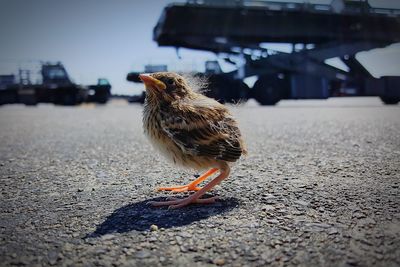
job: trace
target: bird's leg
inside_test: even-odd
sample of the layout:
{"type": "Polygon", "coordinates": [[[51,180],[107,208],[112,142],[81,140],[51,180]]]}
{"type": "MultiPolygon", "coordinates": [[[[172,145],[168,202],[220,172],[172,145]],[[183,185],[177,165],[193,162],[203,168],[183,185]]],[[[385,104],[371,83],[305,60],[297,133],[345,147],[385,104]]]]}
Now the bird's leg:
{"type": "Polygon", "coordinates": [[[209,198],[205,199],[200,199],[201,195],[202,196],[208,191],[218,184],[223,180],[229,176],[230,170],[229,166],[226,164],[224,164],[224,168],[220,168],[220,174],[213,180],[198,191],[195,193],[186,198],[182,199],[158,202],[156,201],[149,202],[150,205],[158,207],[163,206],[169,206],[169,208],[173,209],[180,208],[192,203],[199,203],[203,204],[214,203],[216,199],[216,197],[209,198]]]}
{"type": "Polygon", "coordinates": [[[188,184],[183,186],[163,187],[156,189],[159,191],[166,191],[179,192],[194,191],[198,191],[202,188],[196,186],[206,179],[211,175],[215,173],[215,172],[219,170],[216,168],[212,168],[198,178],[194,181],[188,184]]]}

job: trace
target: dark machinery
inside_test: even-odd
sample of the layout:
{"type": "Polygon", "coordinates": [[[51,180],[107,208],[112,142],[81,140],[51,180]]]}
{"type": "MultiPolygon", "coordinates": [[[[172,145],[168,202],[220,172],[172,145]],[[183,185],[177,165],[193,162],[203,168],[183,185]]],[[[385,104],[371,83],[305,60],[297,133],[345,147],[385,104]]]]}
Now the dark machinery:
{"type": "Polygon", "coordinates": [[[111,86],[108,80],[104,78],[99,78],[97,84],[95,85],[89,85],[88,88],[88,94],[87,98],[84,102],[93,102],[101,104],[106,104],[109,99],[111,95],[111,86]]]}
{"type": "Polygon", "coordinates": [[[90,102],[105,103],[109,100],[111,87],[106,79],[99,79],[98,85],[83,86],[73,83],[61,62],[56,63],[41,63],[40,76],[40,81],[33,82],[31,76],[32,72],[28,69],[19,69],[18,79],[13,75],[0,75],[0,104],[17,103],[22,103],[28,105],[35,105],[38,103],[53,103],[59,105],[76,105],[85,102],[90,102]]]}
{"type": "Polygon", "coordinates": [[[41,66],[42,82],[43,83],[31,85],[30,82],[23,85],[20,91],[32,91],[33,95],[29,95],[29,100],[25,96],[22,100],[20,97],[20,102],[28,104],[35,104],[40,102],[49,103],[53,103],[61,105],[74,105],[82,103],[86,97],[87,91],[84,87],[74,84],[71,80],[63,65],[59,62],[55,64],[45,63],[41,66]],[[33,102],[26,102],[31,100],[33,102]]]}
{"type": "Polygon", "coordinates": [[[372,8],[367,1],[354,1],[333,0],[331,5],[262,1],[192,0],[184,4],[171,4],[165,8],[154,30],[154,40],[161,46],[172,46],[211,51],[217,53],[227,61],[236,63],[237,69],[231,72],[218,74],[218,80],[230,83],[230,91],[222,90],[222,98],[232,100],[253,97],[261,104],[269,105],[277,103],[281,99],[327,98],[331,96],[349,95],[366,96],[379,96],[387,105],[400,102],[400,77],[387,77],[375,78],[357,61],[356,56],[358,52],[384,47],[400,41],[400,10],[394,9],[372,8]],[[259,77],[252,89],[233,87],[231,80],[241,80],[251,76],[259,77]],[[285,53],[272,50],[265,45],[272,42],[292,44],[291,52],[285,53]],[[326,64],[325,60],[337,57],[349,68],[345,71],[326,64]]]}
{"type": "Polygon", "coordinates": [[[18,101],[18,85],[16,81],[15,75],[11,74],[12,75],[0,75],[0,105],[5,104],[17,103],[18,101]]]}

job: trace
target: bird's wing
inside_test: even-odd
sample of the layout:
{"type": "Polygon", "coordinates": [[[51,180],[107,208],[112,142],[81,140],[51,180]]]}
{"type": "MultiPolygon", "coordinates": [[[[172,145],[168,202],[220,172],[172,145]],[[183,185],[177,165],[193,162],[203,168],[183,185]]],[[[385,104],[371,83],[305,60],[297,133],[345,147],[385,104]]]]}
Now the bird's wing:
{"type": "Polygon", "coordinates": [[[182,149],[184,153],[200,156],[210,157],[227,161],[236,161],[241,155],[245,151],[240,131],[236,122],[225,107],[216,101],[207,98],[199,97],[198,99],[187,101],[181,101],[170,106],[167,111],[161,113],[161,125],[163,129],[174,142],[182,149]]]}

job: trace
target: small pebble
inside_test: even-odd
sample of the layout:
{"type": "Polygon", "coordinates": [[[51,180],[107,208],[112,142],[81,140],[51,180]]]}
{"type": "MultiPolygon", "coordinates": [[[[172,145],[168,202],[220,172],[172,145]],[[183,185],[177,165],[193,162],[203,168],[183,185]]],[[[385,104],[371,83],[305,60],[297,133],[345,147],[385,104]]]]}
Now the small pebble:
{"type": "Polygon", "coordinates": [[[224,265],[225,264],[225,260],[222,258],[217,258],[219,259],[215,259],[213,262],[215,265],[220,266],[224,265]]]}
{"type": "Polygon", "coordinates": [[[157,225],[152,224],[150,227],[150,231],[151,231],[153,232],[158,231],[158,229],[159,229],[157,225]]]}

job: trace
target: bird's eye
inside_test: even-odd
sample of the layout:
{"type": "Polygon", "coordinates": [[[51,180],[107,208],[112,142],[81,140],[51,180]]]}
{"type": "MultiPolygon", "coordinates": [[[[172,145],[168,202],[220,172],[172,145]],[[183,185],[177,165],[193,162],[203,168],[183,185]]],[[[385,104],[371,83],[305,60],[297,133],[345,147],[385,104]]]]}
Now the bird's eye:
{"type": "Polygon", "coordinates": [[[174,80],[171,78],[169,79],[167,79],[166,82],[168,85],[173,85],[174,84],[174,80]]]}

